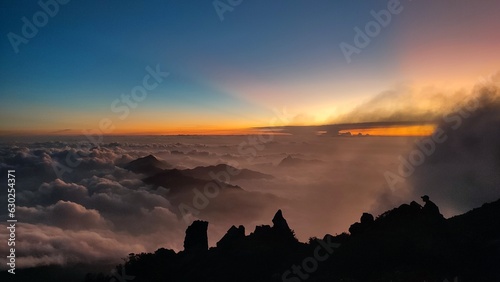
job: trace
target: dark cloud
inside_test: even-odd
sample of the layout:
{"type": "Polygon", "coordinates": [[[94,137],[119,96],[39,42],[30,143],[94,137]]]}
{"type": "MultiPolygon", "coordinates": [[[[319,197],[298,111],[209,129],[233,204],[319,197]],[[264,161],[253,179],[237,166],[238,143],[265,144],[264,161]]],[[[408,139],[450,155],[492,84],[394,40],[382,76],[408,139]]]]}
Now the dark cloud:
{"type": "Polygon", "coordinates": [[[472,94],[473,99],[464,101],[455,112],[446,116],[438,127],[447,139],[442,143],[437,145],[434,153],[426,158],[424,164],[417,166],[415,172],[410,179],[413,186],[415,196],[427,194],[446,209],[448,214],[463,212],[487,202],[497,200],[500,196],[500,89],[496,84],[479,85],[472,94]]]}

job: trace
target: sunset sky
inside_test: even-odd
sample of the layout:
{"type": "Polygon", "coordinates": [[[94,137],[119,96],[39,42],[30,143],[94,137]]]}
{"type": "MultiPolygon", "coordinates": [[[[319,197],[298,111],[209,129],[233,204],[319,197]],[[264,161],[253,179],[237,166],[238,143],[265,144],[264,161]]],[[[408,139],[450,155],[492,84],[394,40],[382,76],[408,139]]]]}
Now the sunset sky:
{"type": "MultiPolygon", "coordinates": [[[[440,103],[429,103],[426,97],[444,96],[471,87],[481,79],[498,71],[500,38],[491,32],[500,30],[498,15],[500,2],[494,0],[480,1],[400,1],[400,13],[392,14],[390,22],[359,54],[353,54],[349,64],[339,46],[343,42],[354,45],[355,27],[363,28],[374,18],[369,12],[387,9],[388,1],[260,1],[245,1],[219,16],[212,1],[83,1],[72,1],[59,7],[59,11],[26,42],[13,47],[9,39],[10,32],[22,37],[23,16],[33,23],[33,16],[42,9],[36,1],[19,5],[14,1],[4,1],[0,10],[1,23],[0,96],[0,134],[81,134],[82,130],[97,130],[101,120],[108,119],[113,127],[112,134],[226,134],[251,132],[249,128],[269,125],[279,111],[286,109],[287,119],[281,120],[283,124],[312,125],[345,122],[391,121],[383,113],[403,109],[410,103],[422,113],[440,111],[440,103]],[[148,66],[170,74],[127,114],[112,109],[113,102],[143,83],[148,66]],[[363,120],[355,120],[352,113],[366,105],[368,111],[373,98],[388,91],[401,95],[402,99],[377,103],[377,111],[363,120]]],[[[424,135],[433,129],[415,128],[424,135]]]]}
{"type": "MultiPolygon", "coordinates": [[[[487,204],[500,199],[500,0],[315,0],[87,0],[1,0],[0,5],[0,171],[0,201],[6,205],[0,211],[0,253],[10,263],[0,263],[0,281],[12,262],[11,222],[16,220],[17,270],[47,282],[38,272],[65,281],[95,281],[85,273],[105,272],[116,277],[115,266],[132,254],[127,267],[142,271],[134,258],[142,256],[162,269],[146,272],[159,279],[171,270],[161,268],[172,249],[181,263],[167,263],[185,272],[203,274],[197,265],[209,257],[210,265],[223,265],[234,254],[243,265],[263,254],[265,267],[226,273],[234,281],[233,273],[272,271],[272,281],[279,277],[279,269],[265,262],[273,260],[282,268],[289,263],[272,257],[274,246],[289,260],[296,259],[288,254],[307,255],[301,266],[305,266],[316,244],[335,238],[343,245],[338,257],[332,254],[332,278],[353,281],[407,281],[400,274],[402,268],[415,281],[414,273],[426,276],[418,281],[439,281],[426,275],[437,272],[416,260],[415,269],[394,265],[393,272],[379,271],[391,279],[349,279],[337,265],[340,261],[356,274],[364,272],[351,254],[364,254],[364,247],[373,245],[371,237],[396,244],[383,250],[400,250],[399,246],[408,246],[409,258],[440,257],[443,269],[474,273],[462,267],[462,258],[481,257],[486,261],[497,261],[481,255],[500,241],[500,225],[493,234],[490,222],[500,222],[487,204]],[[211,224],[203,230],[187,229],[196,219],[211,224]],[[304,245],[288,248],[291,232],[304,245]],[[404,241],[388,240],[385,235],[402,232],[404,241]],[[475,233],[469,232],[476,218],[485,226],[475,233]],[[146,254],[159,250],[157,265],[146,254]],[[484,241],[477,254],[471,252],[479,239],[484,241]],[[482,206],[470,216],[455,217],[482,206]],[[217,247],[205,253],[189,250],[217,247]],[[418,241],[406,236],[417,230],[418,241]],[[447,257],[434,255],[449,250],[447,257]]],[[[390,266],[401,253],[397,252],[379,263],[390,266]]],[[[327,281],[321,269],[311,281],[327,281]]],[[[178,281],[200,281],[177,276],[178,281]]]]}

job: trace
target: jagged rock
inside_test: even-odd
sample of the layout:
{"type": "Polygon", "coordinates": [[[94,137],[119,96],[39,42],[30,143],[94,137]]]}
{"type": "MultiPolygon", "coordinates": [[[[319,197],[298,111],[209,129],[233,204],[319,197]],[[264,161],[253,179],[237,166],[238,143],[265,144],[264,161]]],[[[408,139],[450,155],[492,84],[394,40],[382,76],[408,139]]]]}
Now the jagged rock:
{"type": "Polygon", "coordinates": [[[292,244],[298,242],[298,241],[295,237],[294,233],[289,227],[286,220],[283,216],[281,210],[278,210],[272,220],[273,226],[266,225],[256,226],[255,231],[250,234],[250,239],[255,240],[273,242],[277,244],[292,244]]]}
{"type": "Polygon", "coordinates": [[[422,207],[416,202],[413,201],[409,204],[403,204],[398,207],[388,211],[387,211],[378,217],[386,222],[399,223],[404,223],[410,221],[418,220],[422,215],[422,210],[421,212],[422,207]]]}
{"type": "Polygon", "coordinates": [[[374,216],[368,213],[363,213],[363,214],[360,219],[360,222],[355,223],[350,226],[349,231],[350,234],[355,236],[364,232],[371,227],[374,222],[374,216]]]}
{"type": "Polygon", "coordinates": [[[218,243],[217,241],[217,247],[222,248],[228,248],[232,246],[236,243],[244,238],[245,238],[245,230],[244,226],[240,225],[238,228],[233,225],[221,239],[218,243]]]}
{"type": "Polygon", "coordinates": [[[278,210],[272,220],[273,224],[273,229],[279,230],[282,231],[291,231],[291,230],[288,225],[287,222],[283,216],[281,210],[278,210]]]}
{"type": "Polygon", "coordinates": [[[261,225],[256,227],[254,231],[251,235],[252,237],[257,238],[264,238],[268,237],[272,230],[270,225],[261,225]]]}
{"type": "MultiPolygon", "coordinates": [[[[283,215],[278,212],[274,221],[274,226],[264,225],[256,227],[255,232],[245,237],[243,227],[231,227],[225,237],[230,238],[243,236],[242,241],[226,249],[218,247],[202,253],[190,253],[187,257],[183,252],[177,253],[171,250],[160,249],[154,254],[131,254],[122,269],[129,275],[136,277],[134,281],[216,281],[220,282],[231,281],[300,281],[299,277],[293,270],[304,270],[303,266],[314,258],[318,264],[314,272],[308,272],[310,282],[326,281],[442,281],[459,275],[459,281],[500,281],[500,272],[497,263],[500,259],[499,239],[500,235],[500,199],[462,215],[443,220],[442,224],[430,222],[419,204],[415,202],[402,205],[377,217],[372,223],[372,216],[364,213],[358,224],[372,226],[357,237],[344,233],[334,236],[327,234],[321,239],[312,240],[307,244],[287,240],[288,237],[277,230],[285,230],[283,215]]],[[[206,249],[207,239],[199,240],[199,232],[206,236],[208,222],[196,221],[188,228],[185,249],[189,250],[203,240],[206,249]]],[[[110,281],[111,277],[97,277],[87,275],[85,282],[99,282],[110,281]]],[[[0,279],[11,276],[5,272],[0,272],[0,279]]]]}
{"type": "Polygon", "coordinates": [[[273,233],[274,238],[275,238],[280,241],[284,244],[292,244],[298,242],[298,241],[295,237],[294,233],[290,228],[285,218],[284,218],[281,210],[278,210],[272,220],[273,224],[272,230],[274,234],[273,233]]]}
{"type": "Polygon", "coordinates": [[[424,207],[422,208],[422,212],[428,217],[432,218],[436,218],[440,219],[444,218],[442,214],[440,212],[438,207],[435,203],[430,200],[429,196],[425,195],[421,197],[425,203],[424,207]]]}
{"type": "Polygon", "coordinates": [[[208,235],[207,237],[208,222],[204,221],[197,220],[192,223],[186,230],[186,234],[184,242],[184,250],[187,252],[193,252],[208,251],[208,235]]]}

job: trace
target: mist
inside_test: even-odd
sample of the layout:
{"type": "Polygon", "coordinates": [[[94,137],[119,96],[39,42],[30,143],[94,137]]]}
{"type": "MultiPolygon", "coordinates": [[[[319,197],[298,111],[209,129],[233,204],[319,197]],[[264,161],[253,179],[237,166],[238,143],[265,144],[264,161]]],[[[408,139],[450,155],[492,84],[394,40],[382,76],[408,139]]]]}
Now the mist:
{"type": "MultiPolygon", "coordinates": [[[[1,155],[3,168],[16,169],[19,189],[17,196],[21,235],[26,231],[31,236],[19,236],[19,267],[117,260],[132,252],[151,252],[161,247],[182,251],[185,228],[195,219],[209,220],[209,243],[212,247],[232,225],[245,225],[248,235],[257,225],[270,224],[275,211],[281,209],[300,241],[306,241],[309,237],[346,232],[351,224],[372,206],[381,192],[388,189],[383,174],[394,162],[398,154],[402,154],[411,146],[413,138],[372,137],[368,138],[339,138],[308,136],[273,136],[269,142],[249,144],[249,136],[201,137],[153,137],[141,139],[137,137],[109,137],[109,142],[94,148],[77,148],[78,138],[61,137],[59,141],[17,142],[3,145],[1,155]],[[228,183],[242,188],[244,192],[226,192],[210,198],[205,208],[182,214],[179,209],[179,201],[174,204],[166,189],[156,188],[142,182],[145,176],[122,169],[122,164],[150,154],[180,169],[224,163],[272,175],[272,179],[229,179],[228,183]],[[67,152],[74,152],[80,162],[78,166],[58,177],[53,168],[64,164],[67,152]],[[291,162],[283,162],[287,157],[291,162]]],[[[189,190],[182,199],[182,203],[194,208],[195,193],[189,190]]],[[[1,198],[6,201],[6,194],[2,191],[1,198]]],[[[2,211],[1,217],[6,219],[6,212],[2,211]]]]}

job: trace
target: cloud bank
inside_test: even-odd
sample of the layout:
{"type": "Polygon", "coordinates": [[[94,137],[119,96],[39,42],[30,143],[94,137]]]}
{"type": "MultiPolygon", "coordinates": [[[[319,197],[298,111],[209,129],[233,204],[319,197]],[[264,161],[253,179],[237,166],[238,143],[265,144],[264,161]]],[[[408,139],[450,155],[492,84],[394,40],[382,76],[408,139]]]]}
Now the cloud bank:
{"type": "MultiPolygon", "coordinates": [[[[161,247],[182,250],[185,228],[193,219],[209,220],[209,243],[212,247],[232,225],[245,225],[248,234],[256,225],[267,224],[278,209],[282,209],[290,226],[303,242],[310,237],[343,232],[365,212],[380,213],[400,203],[419,200],[421,195],[428,194],[447,216],[459,213],[500,198],[500,125],[500,93],[497,85],[491,83],[478,86],[469,94],[450,94],[477,99],[477,107],[472,111],[461,111],[468,105],[466,100],[435,111],[423,112],[414,100],[397,96],[396,92],[385,93],[359,108],[359,116],[354,112],[344,120],[380,117],[379,121],[428,117],[441,121],[439,127],[447,137],[446,141],[436,145],[435,149],[396,190],[390,188],[384,176],[385,171],[395,171],[400,164],[400,156],[406,156],[415,149],[420,137],[361,137],[341,138],[310,136],[274,136],[270,142],[260,142],[252,136],[176,136],[110,137],[100,146],[81,146],[77,137],[39,138],[29,140],[5,141],[0,144],[0,165],[2,169],[16,169],[18,232],[19,268],[55,264],[118,262],[129,253],[152,252],[161,247]],[[205,207],[183,218],[179,211],[179,202],[193,206],[194,190],[188,190],[183,198],[173,198],[168,189],[154,187],[141,181],[147,176],[123,169],[126,163],[151,154],[180,170],[223,163],[272,175],[270,179],[229,179],[230,184],[239,186],[246,192],[230,192],[211,197],[205,207]],[[68,163],[68,154],[77,165],[60,177],[54,170],[54,166],[68,163]],[[283,165],[283,159],[293,160],[293,165],[283,165]],[[363,115],[362,108],[372,108],[363,115]],[[386,108],[392,100],[396,105],[386,108]]],[[[429,102],[440,106],[444,96],[429,95],[429,102]]],[[[7,203],[6,190],[1,189],[0,202],[7,203]]],[[[7,210],[0,210],[0,222],[5,222],[7,210]]],[[[7,245],[2,244],[0,252],[6,252],[7,245]]],[[[6,182],[5,175],[0,175],[0,181],[6,182]]]]}

